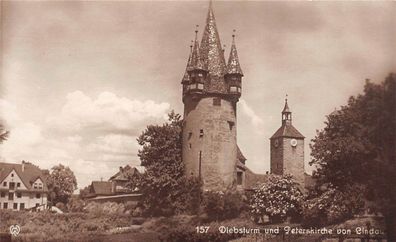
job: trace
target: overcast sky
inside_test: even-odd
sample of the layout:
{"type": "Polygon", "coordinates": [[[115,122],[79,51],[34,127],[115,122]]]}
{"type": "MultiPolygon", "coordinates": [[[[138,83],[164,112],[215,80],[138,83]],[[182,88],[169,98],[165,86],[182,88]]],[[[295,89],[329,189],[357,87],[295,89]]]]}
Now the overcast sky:
{"type": "MultiPolygon", "coordinates": [[[[148,124],[165,122],[166,114],[172,109],[183,114],[180,82],[183,75],[196,23],[202,33],[208,6],[207,1],[158,2],[7,2],[1,1],[1,93],[0,106],[3,117],[11,134],[8,141],[0,145],[1,159],[7,162],[29,161],[47,169],[58,163],[69,165],[76,175],[80,188],[94,180],[107,179],[125,164],[139,165],[137,137],[148,124]]],[[[380,83],[390,71],[395,70],[395,2],[237,2],[214,2],[214,11],[221,40],[226,47],[227,60],[233,28],[237,30],[237,48],[244,75],[242,97],[238,105],[238,143],[247,159],[247,164],[254,172],[263,173],[269,169],[269,138],[280,126],[285,94],[289,94],[289,104],[293,114],[293,124],[306,138],[305,156],[307,172],[310,152],[308,145],[318,129],[323,128],[326,115],[347,102],[348,96],[361,93],[366,78],[380,83]]]]}

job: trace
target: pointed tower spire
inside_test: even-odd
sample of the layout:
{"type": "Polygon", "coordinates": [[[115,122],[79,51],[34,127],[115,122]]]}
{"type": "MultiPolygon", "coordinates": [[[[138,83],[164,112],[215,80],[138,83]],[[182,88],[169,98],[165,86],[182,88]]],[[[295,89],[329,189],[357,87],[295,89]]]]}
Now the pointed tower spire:
{"type": "Polygon", "coordinates": [[[187,63],[185,72],[181,83],[184,84],[189,82],[190,78],[188,73],[189,69],[190,71],[192,67],[192,52],[193,42],[191,39],[190,50],[189,57],[187,63]]]}
{"type": "Polygon", "coordinates": [[[283,108],[282,115],[282,125],[287,124],[291,124],[292,118],[292,112],[291,112],[289,107],[288,104],[288,96],[286,93],[285,103],[284,110],[283,108]]]}
{"type": "Polygon", "coordinates": [[[201,59],[199,46],[198,39],[198,29],[199,25],[196,25],[194,45],[192,49],[191,60],[191,70],[205,70],[205,67],[201,59]]]}
{"type": "Polygon", "coordinates": [[[210,1],[209,6],[206,22],[206,25],[203,34],[201,42],[201,46],[200,50],[203,63],[208,71],[210,76],[218,77],[222,78],[225,73],[225,62],[224,55],[217,28],[212,6],[212,1],[210,1]]]}
{"type": "Polygon", "coordinates": [[[233,40],[232,39],[232,44],[228,61],[227,70],[227,74],[238,74],[242,76],[244,75],[240,66],[239,60],[235,43],[235,30],[232,31],[234,32],[232,36],[233,40]]]}

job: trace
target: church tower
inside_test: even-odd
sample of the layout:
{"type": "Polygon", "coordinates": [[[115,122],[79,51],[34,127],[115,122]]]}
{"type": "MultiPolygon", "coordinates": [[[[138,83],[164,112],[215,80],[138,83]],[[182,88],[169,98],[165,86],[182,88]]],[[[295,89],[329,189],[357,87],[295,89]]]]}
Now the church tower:
{"type": "Polygon", "coordinates": [[[284,108],[282,112],[282,124],[281,126],[270,139],[271,149],[270,147],[271,173],[273,174],[282,175],[287,173],[293,175],[294,179],[304,188],[304,137],[292,124],[292,113],[288,105],[287,99],[286,97],[284,108]]]}
{"type": "Polygon", "coordinates": [[[210,2],[205,28],[199,45],[198,38],[198,30],[195,31],[195,40],[192,45],[185,73],[182,80],[183,92],[184,113],[182,137],[182,158],[186,168],[187,175],[199,176],[202,180],[204,190],[222,190],[236,187],[237,143],[237,132],[236,128],[237,116],[237,103],[241,95],[241,82],[243,75],[238,58],[234,35],[227,65],[225,60],[224,53],[220,40],[212,7],[212,3],[210,2]]]}

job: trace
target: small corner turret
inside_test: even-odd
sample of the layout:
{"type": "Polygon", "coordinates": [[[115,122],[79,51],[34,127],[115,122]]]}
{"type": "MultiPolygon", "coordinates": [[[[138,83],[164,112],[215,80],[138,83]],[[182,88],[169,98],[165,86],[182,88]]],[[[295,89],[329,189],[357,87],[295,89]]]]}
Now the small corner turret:
{"type": "Polygon", "coordinates": [[[234,96],[238,99],[241,95],[241,87],[243,74],[242,70],[240,66],[239,60],[235,43],[235,29],[234,32],[232,36],[233,39],[227,66],[226,70],[225,79],[226,82],[228,86],[228,93],[234,96]]]}

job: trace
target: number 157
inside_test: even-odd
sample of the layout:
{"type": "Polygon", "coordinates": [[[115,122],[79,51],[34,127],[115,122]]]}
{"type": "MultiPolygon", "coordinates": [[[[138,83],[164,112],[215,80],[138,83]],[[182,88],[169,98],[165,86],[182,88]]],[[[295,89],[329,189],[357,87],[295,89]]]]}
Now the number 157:
{"type": "Polygon", "coordinates": [[[197,226],[196,228],[196,232],[199,233],[207,233],[209,229],[209,226],[197,226]]]}

